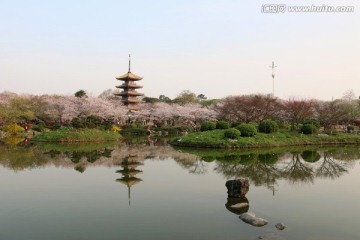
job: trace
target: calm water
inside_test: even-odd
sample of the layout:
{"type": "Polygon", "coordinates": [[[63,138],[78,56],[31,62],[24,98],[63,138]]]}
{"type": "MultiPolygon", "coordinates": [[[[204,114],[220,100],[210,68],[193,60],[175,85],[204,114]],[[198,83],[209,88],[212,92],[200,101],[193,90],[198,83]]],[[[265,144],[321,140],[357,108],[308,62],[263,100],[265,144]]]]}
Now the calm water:
{"type": "Polygon", "coordinates": [[[51,146],[53,145],[11,147],[2,145],[0,149],[0,239],[24,239],[29,240],[54,239],[130,239],[192,239],[196,240],[227,239],[304,239],[360,239],[359,221],[360,201],[359,181],[360,177],[360,150],[355,147],[324,149],[275,149],[256,151],[224,151],[176,150],[168,146],[129,145],[109,146],[94,145],[72,146],[51,146]],[[249,205],[249,212],[254,212],[256,216],[269,220],[265,227],[254,227],[242,221],[237,214],[229,211],[225,206],[227,202],[227,191],[225,181],[239,177],[248,178],[250,182],[250,189],[246,196],[249,205]],[[274,227],[278,223],[284,223],[286,227],[282,232],[274,227]]]}

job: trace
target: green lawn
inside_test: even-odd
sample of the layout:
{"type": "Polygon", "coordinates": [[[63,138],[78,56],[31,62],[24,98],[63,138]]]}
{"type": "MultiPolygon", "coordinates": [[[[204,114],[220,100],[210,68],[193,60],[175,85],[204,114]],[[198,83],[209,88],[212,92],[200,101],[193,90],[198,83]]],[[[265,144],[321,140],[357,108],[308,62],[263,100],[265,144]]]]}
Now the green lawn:
{"type": "Polygon", "coordinates": [[[118,133],[110,131],[104,131],[96,129],[73,129],[63,128],[58,130],[54,131],[40,133],[36,135],[32,138],[32,141],[45,142],[90,142],[111,141],[116,141],[121,137],[118,133]]]}
{"type": "Polygon", "coordinates": [[[284,130],[274,133],[267,134],[263,133],[257,133],[257,135],[253,137],[240,137],[234,140],[230,139],[224,137],[224,130],[214,130],[212,131],[198,132],[179,137],[172,139],[170,143],[175,146],[191,147],[222,148],[248,148],[271,147],[288,146],[311,145],[347,144],[360,144],[360,135],[343,133],[339,133],[332,135],[320,135],[316,134],[310,135],[305,135],[284,130]]]}

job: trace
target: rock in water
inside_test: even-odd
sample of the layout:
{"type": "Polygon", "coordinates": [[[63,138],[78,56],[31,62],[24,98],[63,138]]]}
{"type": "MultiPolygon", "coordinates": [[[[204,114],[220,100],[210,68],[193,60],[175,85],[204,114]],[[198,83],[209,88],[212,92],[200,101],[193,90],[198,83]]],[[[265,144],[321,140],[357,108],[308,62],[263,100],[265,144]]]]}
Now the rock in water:
{"type": "Polygon", "coordinates": [[[287,227],[285,225],[281,223],[278,223],[274,226],[279,230],[283,230],[287,227]]]}
{"type": "Polygon", "coordinates": [[[226,209],[233,213],[239,215],[248,212],[249,208],[249,202],[247,198],[245,197],[241,198],[229,198],[228,197],[227,202],[225,205],[226,209]]]}
{"type": "Polygon", "coordinates": [[[240,219],[246,223],[247,223],[253,226],[260,227],[261,227],[267,224],[268,222],[267,220],[260,218],[256,217],[254,213],[250,212],[246,212],[248,213],[241,214],[239,217],[240,219]]]}
{"type": "Polygon", "coordinates": [[[239,203],[235,204],[229,207],[234,208],[240,208],[249,207],[249,204],[247,203],[239,203]]]}
{"type": "Polygon", "coordinates": [[[225,183],[227,184],[225,184],[228,190],[227,192],[229,198],[238,198],[245,197],[246,194],[249,190],[249,183],[248,179],[238,179],[234,180],[230,180],[225,183]]]}

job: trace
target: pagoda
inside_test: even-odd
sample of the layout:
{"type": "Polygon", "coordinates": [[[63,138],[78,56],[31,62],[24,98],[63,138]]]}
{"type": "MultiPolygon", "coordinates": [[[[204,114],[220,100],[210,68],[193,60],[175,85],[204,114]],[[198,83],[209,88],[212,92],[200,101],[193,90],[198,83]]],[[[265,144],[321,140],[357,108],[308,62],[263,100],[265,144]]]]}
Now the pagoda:
{"type": "Polygon", "coordinates": [[[117,96],[121,96],[121,101],[127,106],[130,111],[133,110],[138,110],[138,103],[142,103],[143,101],[137,97],[142,96],[145,94],[137,92],[136,89],[140,89],[144,86],[138,85],[134,82],[144,79],[142,77],[138,76],[135,74],[131,73],[130,64],[131,64],[130,59],[130,53],[129,56],[129,64],[128,73],[116,77],[117,80],[123,81],[124,82],[120,85],[116,86],[116,88],[124,89],[119,93],[115,94],[117,96]]]}
{"type": "Polygon", "coordinates": [[[128,157],[124,158],[124,159],[121,164],[123,168],[123,169],[116,171],[116,173],[120,173],[123,175],[121,179],[116,179],[116,181],[121,183],[127,186],[128,190],[128,195],[129,207],[130,205],[131,191],[131,187],[136,184],[142,181],[143,180],[134,176],[138,174],[143,172],[142,171],[135,168],[141,165],[143,165],[141,162],[137,161],[137,155],[129,155],[128,157]]]}

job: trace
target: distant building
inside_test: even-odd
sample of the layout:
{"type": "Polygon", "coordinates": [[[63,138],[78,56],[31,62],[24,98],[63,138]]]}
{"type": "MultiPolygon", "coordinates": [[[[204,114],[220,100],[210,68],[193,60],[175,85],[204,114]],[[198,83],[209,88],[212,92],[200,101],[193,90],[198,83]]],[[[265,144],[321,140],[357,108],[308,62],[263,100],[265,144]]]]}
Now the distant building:
{"type": "Polygon", "coordinates": [[[119,96],[121,97],[121,101],[127,106],[130,111],[133,110],[138,110],[138,103],[142,103],[144,101],[142,100],[137,97],[142,96],[145,94],[137,92],[136,89],[140,89],[144,86],[138,85],[134,82],[144,79],[142,77],[138,76],[135,74],[131,73],[130,66],[130,54],[129,57],[129,68],[128,73],[124,74],[115,78],[119,80],[124,82],[120,85],[116,86],[116,88],[119,88],[124,90],[114,95],[119,96]]]}

